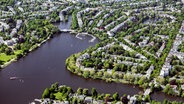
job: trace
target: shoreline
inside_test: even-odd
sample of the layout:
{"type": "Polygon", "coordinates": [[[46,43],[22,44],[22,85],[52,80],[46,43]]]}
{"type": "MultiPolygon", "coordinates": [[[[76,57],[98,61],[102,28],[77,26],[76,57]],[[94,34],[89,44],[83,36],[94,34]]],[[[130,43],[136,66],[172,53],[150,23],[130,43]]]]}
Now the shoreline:
{"type": "MultiPolygon", "coordinates": [[[[82,52],[80,52],[76,54],[74,54],[67,58],[65,63],[66,65],[66,69],[72,73],[73,74],[83,78],[86,79],[99,80],[104,81],[108,83],[118,83],[126,85],[129,85],[133,87],[133,88],[138,87],[140,89],[142,89],[142,91],[138,91],[140,92],[136,94],[143,93],[143,97],[146,97],[147,95],[149,96],[154,100],[159,101],[156,99],[153,99],[153,96],[155,93],[162,93],[167,96],[175,97],[183,99],[183,97],[169,95],[165,93],[161,90],[162,91],[157,91],[156,89],[152,91],[153,90],[150,90],[150,88],[145,89],[142,87],[138,85],[127,81],[122,79],[105,78],[101,77],[96,77],[89,75],[89,77],[84,77],[83,73],[86,71],[89,71],[90,73],[90,70],[83,70],[76,66],[76,61],[71,60],[74,56],[77,57],[81,54],[82,54],[83,50],[82,52]],[[144,95],[145,93],[149,93],[145,95],[144,95]],[[149,89],[150,91],[148,91],[149,89]]],[[[182,100],[177,100],[180,102],[182,102],[182,100]]],[[[96,71],[94,74],[98,74],[96,71]]],[[[135,93],[134,95],[136,95],[135,93]]]]}
{"type": "MultiPolygon", "coordinates": [[[[22,53],[23,56],[19,58],[16,56],[16,57],[11,59],[10,61],[6,62],[2,65],[0,65],[0,70],[2,70],[6,67],[14,62],[17,62],[20,58],[24,57],[31,52],[32,52],[36,49],[40,47],[42,46],[40,45],[42,45],[46,42],[52,38],[50,37],[54,37],[56,35],[52,34],[51,35],[42,41],[43,42],[37,43],[30,48],[28,52],[23,55],[22,53]]],[[[82,40],[84,38],[76,37],[79,35],[84,34],[84,36],[88,36],[87,35],[91,37],[92,39],[89,40],[89,42],[94,42],[94,40],[98,39],[94,36],[86,32],[86,33],[81,32],[83,33],[81,33],[75,30],[71,29],[69,30],[71,31],[65,31],[67,32],[60,30],[58,27],[59,30],[54,34],[63,33],[61,32],[75,34],[75,37],[82,40]]],[[[59,22],[54,22],[57,23],[61,23],[59,22]]]]}
{"type": "Polygon", "coordinates": [[[138,95],[129,95],[122,93],[115,92],[111,94],[107,93],[101,93],[95,88],[79,88],[75,90],[71,87],[66,85],[59,85],[59,84],[57,81],[56,83],[51,85],[53,87],[49,87],[44,90],[42,94],[42,98],[37,99],[37,98],[31,101],[31,104],[40,103],[44,103],[64,104],[68,104],[73,103],[74,99],[77,104],[79,103],[81,104],[85,103],[86,104],[103,104],[101,103],[110,104],[130,104],[141,103],[152,104],[159,103],[157,104],[164,103],[165,101],[170,102],[167,104],[182,104],[182,102],[178,102],[166,100],[162,101],[157,101],[150,98],[150,96],[148,96],[144,98],[142,98],[140,94],[138,95]],[[54,89],[54,91],[49,89],[54,89]]]}
{"type": "MultiPolygon", "coordinates": [[[[118,80],[114,78],[102,78],[102,77],[97,77],[97,78],[95,78],[90,76],[89,77],[85,77],[83,76],[83,72],[85,72],[85,70],[83,70],[79,68],[75,64],[73,65],[73,63],[72,63],[72,65],[71,65],[71,62],[73,62],[73,61],[71,61],[71,58],[73,58],[73,55],[75,55],[75,57],[77,57],[77,55],[80,55],[81,54],[81,52],[78,53],[76,54],[71,55],[70,57],[67,58],[65,64],[66,65],[66,69],[69,71],[73,74],[77,75],[76,75],[85,79],[101,80],[101,81],[104,81],[108,83],[120,83],[121,84],[129,85],[132,86],[134,88],[137,87],[142,90],[138,92],[141,92],[144,91],[144,89],[138,85],[136,85],[132,83],[129,83],[128,81],[125,80],[122,80],[122,79],[118,80]],[[76,71],[76,72],[71,71],[74,69],[75,66],[76,68],[75,68],[76,70],[81,70],[79,71],[78,72],[76,71]],[[73,66],[73,68],[71,66],[73,66]]],[[[86,70],[86,71],[89,71],[89,70],[86,70]]],[[[97,74],[96,72],[95,74],[97,74]]]]}
{"type": "MultiPolygon", "coordinates": [[[[36,46],[34,45],[30,48],[28,52],[23,55],[23,56],[19,58],[16,56],[16,57],[11,59],[10,61],[6,62],[2,65],[0,65],[0,70],[2,70],[6,67],[14,62],[18,61],[20,58],[24,57],[31,52],[32,52],[43,45],[44,43],[51,39],[51,37],[54,37],[54,34],[51,35],[49,36],[41,42],[40,43],[36,43],[36,46]],[[34,48],[34,46],[35,46],[35,47],[34,48]]],[[[55,34],[59,34],[57,32],[55,34]]],[[[60,32],[59,30],[58,32],[60,32]]]]}
{"type": "Polygon", "coordinates": [[[89,42],[94,42],[96,39],[96,37],[86,32],[82,32],[82,33],[77,32],[75,37],[81,40],[82,40],[84,39],[80,36],[90,36],[92,39],[89,40],[89,42]]]}

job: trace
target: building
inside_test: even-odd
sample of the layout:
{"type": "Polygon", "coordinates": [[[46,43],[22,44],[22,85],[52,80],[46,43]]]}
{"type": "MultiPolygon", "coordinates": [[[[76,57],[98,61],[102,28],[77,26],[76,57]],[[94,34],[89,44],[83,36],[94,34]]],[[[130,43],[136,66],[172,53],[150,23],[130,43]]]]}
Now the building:
{"type": "Polygon", "coordinates": [[[160,75],[160,76],[165,77],[169,75],[169,71],[171,70],[172,66],[171,65],[167,65],[165,63],[161,70],[160,75]]]}
{"type": "Polygon", "coordinates": [[[107,33],[109,37],[113,37],[115,35],[112,31],[108,31],[107,33]]]}

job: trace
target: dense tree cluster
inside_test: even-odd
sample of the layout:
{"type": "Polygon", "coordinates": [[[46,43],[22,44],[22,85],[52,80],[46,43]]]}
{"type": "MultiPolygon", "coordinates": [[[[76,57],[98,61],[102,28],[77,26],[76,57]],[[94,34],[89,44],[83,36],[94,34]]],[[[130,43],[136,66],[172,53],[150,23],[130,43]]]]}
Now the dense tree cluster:
{"type": "MultiPolygon", "coordinates": [[[[46,88],[43,93],[42,95],[43,101],[45,98],[49,98],[53,100],[66,101],[73,104],[85,104],[87,103],[85,99],[87,97],[92,99],[92,101],[91,103],[95,101],[99,101],[101,103],[110,103],[108,102],[115,103],[120,102],[124,104],[128,104],[128,103],[130,100],[127,95],[121,95],[118,93],[117,92],[113,94],[102,94],[98,93],[96,89],[94,88],[91,89],[91,92],[89,92],[89,90],[85,88],[78,88],[76,92],[70,87],[64,85],[60,86],[58,86],[58,83],[54,83],[56,84],[52,84],[50,88],[46,88]],[[80,96],[84,96],[84,98],[78,97],[80,96]]],[[[175,102],[173,102],[165,100],[162,102],[155,101],[150,99],[150,97],[148,94],[144,99],[143,101],[142,96],[143,95],[136,95],[134,96],[138,99],[134,101],[138,103],[145,102],[149,102],[151,104],[170,104],[183,104],[180,102],[173,101],[175,102]]]]}

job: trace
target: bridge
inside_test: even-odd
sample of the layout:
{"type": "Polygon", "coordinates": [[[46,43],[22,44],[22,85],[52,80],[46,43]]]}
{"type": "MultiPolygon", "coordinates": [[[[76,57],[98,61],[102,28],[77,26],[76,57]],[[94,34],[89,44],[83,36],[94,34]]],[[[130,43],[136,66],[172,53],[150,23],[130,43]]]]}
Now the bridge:
{"type": "Polygon", "coordinates": [[[144,93],[144,96],[149,95],[151,93],[151,89],[146,89],[144,93]]]}

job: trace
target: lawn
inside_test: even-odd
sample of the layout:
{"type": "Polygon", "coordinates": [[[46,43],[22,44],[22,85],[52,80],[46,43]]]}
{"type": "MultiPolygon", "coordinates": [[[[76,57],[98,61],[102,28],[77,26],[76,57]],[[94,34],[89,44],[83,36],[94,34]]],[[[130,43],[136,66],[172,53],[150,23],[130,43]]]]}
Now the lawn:
{"type": "Polygon", "coordinates": [[[4,62],[7,62],[16,57],[16,55],[6,55],[5,53],[1,53],[0,56],[0,60],[4,62]]]}
{"type": "Polygon", "coordinates": [[[14,52],[16,54],[14,55],[21,54],[22,54],[22,50],[18,50],[14,52]]]}
{"type": "Polygon", "coordinates": [[[17,53],[18,54],[21,54],[22,52],[22,50],[18,50],[14,52],[16,54],[12,55],[7,55],[4,53],[0,53],[0,61],[3,61],[3,63],[7,62],[14,58],[16,58],[17,53]]]}

